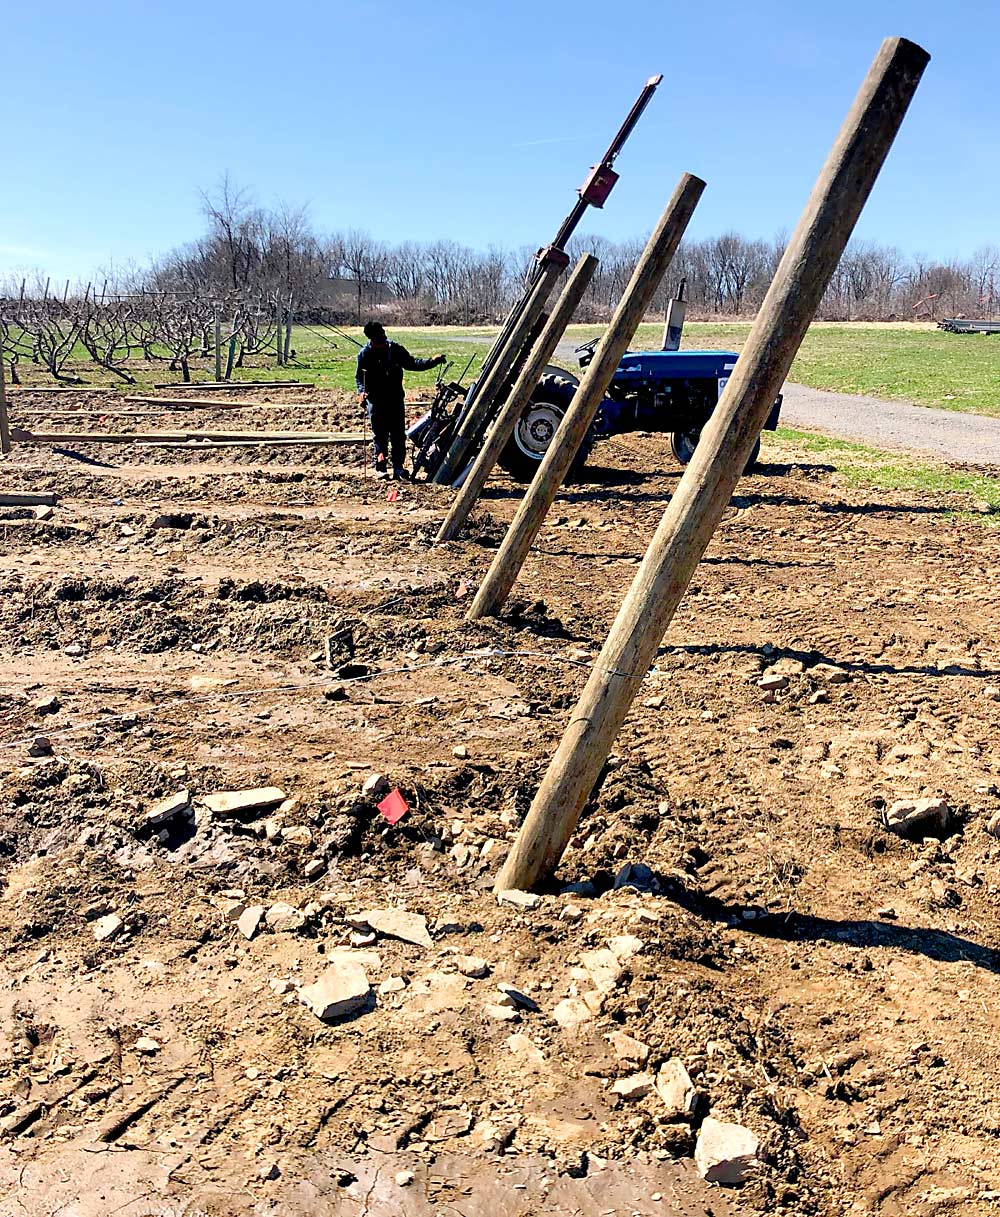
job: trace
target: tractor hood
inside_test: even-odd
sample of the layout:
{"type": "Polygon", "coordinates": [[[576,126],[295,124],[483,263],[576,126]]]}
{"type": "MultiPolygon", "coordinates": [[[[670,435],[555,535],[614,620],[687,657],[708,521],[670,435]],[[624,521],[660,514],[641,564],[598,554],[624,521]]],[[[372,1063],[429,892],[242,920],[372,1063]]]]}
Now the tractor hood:
{"type": "Polygon", "coordinates": [[[735,352],[718,350],[696,350],[658,351],[628,352],[623,356],[614,377],[616,383],[640,382],[650,380],[660,382],[688,379],[713,379],[728,378],[732,372],[738,357],[735,352]]]}

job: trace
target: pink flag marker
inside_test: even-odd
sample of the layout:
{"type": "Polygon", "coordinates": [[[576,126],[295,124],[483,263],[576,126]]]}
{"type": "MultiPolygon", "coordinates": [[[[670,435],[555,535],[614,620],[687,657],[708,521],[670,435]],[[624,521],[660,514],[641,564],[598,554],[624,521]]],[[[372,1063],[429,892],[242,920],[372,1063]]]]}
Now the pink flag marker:
{"type": "Polygon", "coordinates": [[[389,824],[394,825],[408,812],[409,806],[397,788],[393,788],[389,794],[376,805],[379,811],[389,824]]]}

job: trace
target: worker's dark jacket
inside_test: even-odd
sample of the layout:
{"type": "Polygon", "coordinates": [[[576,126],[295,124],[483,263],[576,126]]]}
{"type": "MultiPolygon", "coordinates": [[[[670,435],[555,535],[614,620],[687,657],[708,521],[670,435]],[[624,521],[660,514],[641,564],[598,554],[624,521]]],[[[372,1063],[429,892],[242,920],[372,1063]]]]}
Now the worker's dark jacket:
{"type": "Polygon", "coordinates": [[[358,352],[357,361],[356,382],[359,393],[366,392],[373,403],[380,404],[400,403],[404,400],[403,379],[403,370],[420,371],[435,367],[437,362],[434,358],[423,359],[414,357],[400,344],[390,341],[386,346],[377,348],[368,343],[358,352]]]}

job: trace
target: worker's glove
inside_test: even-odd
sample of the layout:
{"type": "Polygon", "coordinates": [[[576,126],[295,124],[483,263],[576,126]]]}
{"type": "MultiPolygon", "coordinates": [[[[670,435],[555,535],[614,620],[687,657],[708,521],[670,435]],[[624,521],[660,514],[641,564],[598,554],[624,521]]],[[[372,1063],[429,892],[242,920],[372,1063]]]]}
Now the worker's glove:
{"type": "Polygon", "coordinates": [[[447,362],[447,357],[443,354],[439,354],[435,356],[435,361],[436,365],[441,365],[447,362]]]}

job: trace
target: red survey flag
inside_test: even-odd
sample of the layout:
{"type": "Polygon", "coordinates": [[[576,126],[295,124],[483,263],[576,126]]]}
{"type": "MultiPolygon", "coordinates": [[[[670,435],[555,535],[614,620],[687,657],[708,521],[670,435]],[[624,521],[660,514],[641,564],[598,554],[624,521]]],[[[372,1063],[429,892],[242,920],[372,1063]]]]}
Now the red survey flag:
{"type": "Polygon", "coordinates": [[[395,825],[409,810],[408,804],[397,788],[393,788],[390,792],[377,806],[380,813],[391,825],[395,825]]]}

